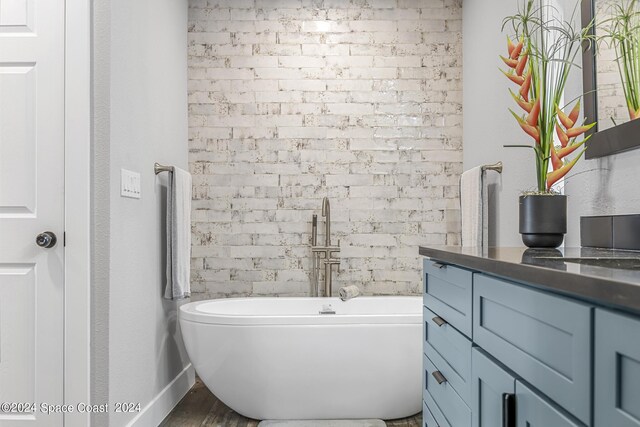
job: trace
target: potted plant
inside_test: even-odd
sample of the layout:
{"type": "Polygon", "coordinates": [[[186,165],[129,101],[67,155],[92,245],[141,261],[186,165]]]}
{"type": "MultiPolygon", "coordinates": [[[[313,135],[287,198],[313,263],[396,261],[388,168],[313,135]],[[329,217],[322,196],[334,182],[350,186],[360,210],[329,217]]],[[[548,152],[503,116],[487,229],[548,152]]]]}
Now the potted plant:
{"type": "Polygon", "coordinates": [[[637,0],[617,0],[611,2],[607,10],[607,18],[598,24],[599,29],[604,35],[600,38],[607,43],[608,47],[614,49],[623,89],[631,120],[640,119],[640,5],[637,0]]]}
{"type": "Polygon", "coordinates": [[[554,186],[574,167],[585,151],[584,144],[590,138],[584,136],[596,123],[586,124],[580,117],[580,99],[563,106],[564,91],[571,70],[584,42],[591,40],[590,27],[575,30],[570,20],[562,19],[559,11],[549,5],[536,5],[534,0],[526,0],[517,14],[504,19],[503,32],[507,27],[513,32],[515,43],[509,36],[507,57],[501,56],[507,68],[503,73],[518,89],[509,91],[518,107],[517,112],[510,109],[511,113],[525,133],[533,140],[530,145],[507,145],[511,147],[530,147],[535,154],[535,162],[537,182],[536,190],[524,193],[520,198],[520,230],[524,244],[530,247],[558,247],[562,243],[566,229],[566,198],[554,186]]]}

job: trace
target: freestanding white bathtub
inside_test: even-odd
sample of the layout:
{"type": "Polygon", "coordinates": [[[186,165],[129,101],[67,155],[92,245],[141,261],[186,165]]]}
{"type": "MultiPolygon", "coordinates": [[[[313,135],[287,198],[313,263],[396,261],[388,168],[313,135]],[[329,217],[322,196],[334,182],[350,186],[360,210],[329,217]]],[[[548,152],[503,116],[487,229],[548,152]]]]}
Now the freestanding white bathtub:
{"type": "Polygon", "coordinates": [[[422,315],[421,297],[359,297],[346,302],[336,298],[244,298],[201,301],[183,305],[180,309],[180,323],[187,351],[200,378],[217,397],[236,412],[254,419],[396,419],[413,415],[421,411],[422,315]],[[337,314],[318,314],[328,304],[337,314]]]}

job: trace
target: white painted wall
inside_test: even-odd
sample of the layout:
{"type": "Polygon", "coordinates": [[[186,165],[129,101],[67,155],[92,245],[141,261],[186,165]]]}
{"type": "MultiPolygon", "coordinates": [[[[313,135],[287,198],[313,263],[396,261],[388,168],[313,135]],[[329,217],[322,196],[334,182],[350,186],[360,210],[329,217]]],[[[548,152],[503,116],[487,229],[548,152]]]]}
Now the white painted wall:
{"type": "Polygon", "coordinates": [[[501,32],[502,20],[514,12],[517,2],[498,0],[463,0],[463,118],[464,138],[463,161],[465,170],[478,166],[503,161],[504,170],[501,176],[489,171],[487,175],[490,185],[490,245],[507,246],[522,246],[518,228],[518,198],[521,192],[535,187],[535,165],[532,151],[524,149],[502,148],[506,144],[529,144],[530,138],[524,134],[508,111],[513,102],[508,92],[510,82],[497,70],[504,65],[498,56],[507,50],[506,35],[501,32]]]}
{"type": "MultiPolygon", "coordinates": [[[[108,361],[100,365],[100,371],[94,370],[92,377],[102,396],[107,395],[112,408],[118,402],[141,403],[143,414],[109,413],[108,425],[118,427],[130,424],[155,427],[189,388],[193,380],[193,372],[184,373],[189,364],[177,323],[177,304],[161,299],[164,281],[166,176],[157,178],[152,171],[155,161],[187,169],[187,0],[115,0],[107,7],[95,8],[94,35],[94,132],[94,173],[95,205],[108,213],[108,226],[103,214],[96,214],[97,227],[102,231],[95,236],[104,240],[105,229],[110,237],[105,252],[96,244],[95,264],[108,264],[108,269],[95,284],[109,288],[95,290],[109,300],[93,300],[94,310],[102,315],[94,320],[96,345],[93,358],[100,362],[96,350],[108,348],[108,361]],[[120,198],[120,168],[142,173],[142,198],[138,200],[120,198]],[[98,192],[108,187],[106,198],[101,199],[98,192]],[[103,312],[108,301],[108,313],[103,312]]],[[[107,420],[93,418],[100,425],[107,425],[107,420]]]]}
{"type": "MultiPolygon", "coordinates": [[[[490,245],[501,246],[523,246],[518,230],[518,198],[521,192],[535,188],[535,165],[532,151],[524,149],[502,148],[506,144],[529,144],[532,140],[523,133],[508,111],[514,104],[508,92],[510,83],[497,69],[504,67],[498,56],[506,51],[506,35],[500,31],[504,17],[515,14],[519,2],[506,2],[502,0],[488,0],[484,1],[464,0],[463,5],[463,99],[464,121],[463,155],[464,169],[501,160],[505,163],[502,176],[490,173],[490,245]]],[[[640,207],[640,197],[632,185],[623,183],[625,173],[630,174],[633,161],[619,161],[615,173],[593,171],[588,174],[580,174],[581,170],[606,169],[606,162],[587,161],[583,160],[566,181],[565,193],[569,196],[569,210],[567,246],[576,246],[579,242],[579,215],[598,211],[598,206],[605,205],[618,210],[640,207]],[[624,200],[623,195],[633,193],[637,194],[629,200],[624,200]]],[[[565,99],[569,101],[583,92],[581,69],[575,66],[566,88],[565,99]]],[[[566,16],[571,16],[576,0],[560,0],[556,3],[566,11],[566,16]]],[[[575,61],[581,65],[581,56],[575,61]]],[[[640,154],[635,159],[637,164],[640,154]]]]}

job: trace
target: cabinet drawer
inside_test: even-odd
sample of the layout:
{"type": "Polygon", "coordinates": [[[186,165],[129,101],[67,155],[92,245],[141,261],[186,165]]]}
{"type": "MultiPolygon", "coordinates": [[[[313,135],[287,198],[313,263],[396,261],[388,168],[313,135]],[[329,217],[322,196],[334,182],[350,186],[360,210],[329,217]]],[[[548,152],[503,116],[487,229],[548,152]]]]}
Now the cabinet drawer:
{"type": "Polygon", "coordinates": [[[426,273],[445,281],[456,283],[466,283],[470,284],[472,279],[472,272],[449,264],[444,264],[432,259],[424,259],[424,268],[426,273]]]}
{"type": "Polygon", "coordinates": [[[466,403],[470,405],[471,388],[470,384],[471,368],[471,352],[472,342],[446,322],[444,325],[437,315],[425,307],[423,311],[425,340],[424,345],[426,355],[439,369],[454,389],[466,403]],[[439,327],[437,322],[441,323],[439,327]]]}
{"type": "Polygon", "coordinates": [[[591,416],[591,332],[592,307],[483,275],[477,274],[474,278],[474,342],[503,363],[524,379],[585,423],[589,423],[591,416]]]}
{"type": "Polygon", "coordinates": [[[448,265],[443,265],[428,259],[424,259],[424,304],[431,310],[468,337],[471,337],[472,314],[472,286],[473,272],[448,265]]]}
{"type": "Polygon", "coordinates": [[[426,393],[432,397],[436,407],[444,417],[444,422],[438,421],[441,425],[456,427],[470,427],[471,423],[471,411],[462,399],[453,388],[447,380],[439,384],[433,374],[434,372],[439,371],[429,358],[424,356],[424,361],[425,389],[426,393]]]}
{"type": "MultiPolygon", "coordinates": [[[[423,397],[423,404],[428,409],[429,415],[433,418],[432,422],[434,426],[439,427],[451,427],[433,399],[429,393],[425,391],[423,397]]],[[[427,427],[432,427],[432,425],[427,423],[427,427]]]]}
{"type": "MultiPolygon", "coordinates": [[[[517,422],[517,426],[538,427],[584,427],[584,424],[574,420],[546,401],[520,382],[516,381],[516,403],[517,407],[516,412],[517,422]]],[[[616,424],[607,424],[608,427],[619,426],[616,424]]]]}
{"type": "Polygon", "coordinates": [[[598,309],[596,313],[595,324],[595,415],[595,427],[640,427],[640,320],[598,309]]]}
{"type": "Polygon", "coordinates": [[[423,422],[423,427],[439,427],[438,424],[424,401],[423,402],[423,412],[422,416],[423,422]]]}

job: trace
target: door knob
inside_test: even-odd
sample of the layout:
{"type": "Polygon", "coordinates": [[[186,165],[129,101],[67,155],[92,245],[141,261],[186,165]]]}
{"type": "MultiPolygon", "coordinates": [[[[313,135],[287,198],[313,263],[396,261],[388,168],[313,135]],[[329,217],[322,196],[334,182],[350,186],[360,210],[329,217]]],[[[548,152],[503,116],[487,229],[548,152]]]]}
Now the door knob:
{"type": "Polygon", "coordinates": [[[49,231],[45,231],[37,235],[36,240],[37,245],[43,248],[52,248],[56,245],[57,241],[57,237],[54,233],[49,231]]]}

